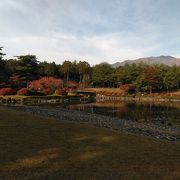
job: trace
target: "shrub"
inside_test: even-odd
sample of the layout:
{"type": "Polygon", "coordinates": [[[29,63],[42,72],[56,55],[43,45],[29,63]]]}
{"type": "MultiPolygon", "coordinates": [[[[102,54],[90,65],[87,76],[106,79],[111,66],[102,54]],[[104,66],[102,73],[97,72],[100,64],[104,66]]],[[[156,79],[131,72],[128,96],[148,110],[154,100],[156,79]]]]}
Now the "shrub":
{"type": "Polygon", "coordinates": [[[29,95],[29,90],[26,88],[21,88],[17,93],[18,95],[27,96],[29,95]]]}
{"type": "Polygon", "coordinates": [[[59,79],[52,77],[42,77],[41,79],[33,81],[29,84],[29,88],[32,90],[44,92],[47,95],[53,94],[55,91],[56,90],[60,88],[62,88],[63,84],[63,81],[60,79],[59,79]]]}
{"type": "Polygon", "coordinates": [[[4,88],[0,89],[0,95],[4,96],[7,95],[12,95],[16,94],[16,90],[15,90],[11,88],[4,88]]]}
{"type": "Polygon", "coordinates": [[[34,90],[30,90],[26,88],[24,88],[20,89],[17,93],[18,95],[29,96],[27,95],[32,96],[43,96],[47,95],[43,92],[36,91],[34,90]]]}
{"type": "Polygon", "coordinates": [[[126,93],[131,93],[129,94],[134,93],[135,93],[135,86],[132,84],[123,84],[125,85],[121,85],[120,88],[122,90],[126,93]]]}
{"type": "Polygon", "coordinates": [[[57,89],[55,93],[58,95],[67,95],[67,91],[64,89],[58,89],[58,91],[57,89]]]}

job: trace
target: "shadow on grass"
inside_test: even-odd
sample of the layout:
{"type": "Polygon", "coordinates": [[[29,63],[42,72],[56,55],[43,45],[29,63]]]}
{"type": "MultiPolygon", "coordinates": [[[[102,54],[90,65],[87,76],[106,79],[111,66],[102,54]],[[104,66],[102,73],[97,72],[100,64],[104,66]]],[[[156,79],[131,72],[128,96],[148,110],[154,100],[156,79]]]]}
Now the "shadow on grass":
{"type": "Polygon", "coordinates": [[[89,125],[82,125],[70,123],[65,123],[55,119],[35,116],[29,114],[5,110],[0,111],[0,180],[8,179],[6,180],[41,179],[106,179],[178,179],[180,176],[180,169],[179,152],[180,144],[176,143],[157,140],[141,136],[118,133],[112,132],[108,130],[93,127],[89,125]]]}
{"type": "Polygon", "coordinates": [[[59,149],[57,148],[53,148],[55,149],[47,149],[39,152],[38,151],[36,155],[30,157],[26,157],[22,159],[17,159],[16,161],[10,162],[2,166],[0,169],[4,171],[15,171],[25,169],[39,167],[42,165],[46,164],[49,161],[58,158],[60,155],[59,149]]]}

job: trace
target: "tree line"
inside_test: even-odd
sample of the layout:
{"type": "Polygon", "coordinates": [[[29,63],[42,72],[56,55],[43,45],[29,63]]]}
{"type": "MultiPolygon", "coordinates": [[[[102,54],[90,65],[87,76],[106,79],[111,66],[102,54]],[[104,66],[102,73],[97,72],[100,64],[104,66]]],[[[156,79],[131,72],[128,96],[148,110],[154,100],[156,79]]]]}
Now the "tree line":
{"type": "Polygon", "coordinates": [[[170,91],[179,89],[180,81],[180,66],[172,66],[172,67],[160,64],[154,65],[148,65],[143,63],[135,64],[126,64],[117,68],[113,68],[110,64],[106,63],[101,63],[94,66],[90,66],[89,62],[83,61],[73,61],[73,62],[66,60],[61,64],[57,64],[54,62],[50,63],[45,61],[41,62],[38,61],[35,55],[31,55],[17,56],[12,59],[4,59],[4,55],[5,55],[2,51],[3,47],[0,47],[0,88],[10,86],[14,88],[18,88],[27,87],[29,83],[42,77],[54,77],[62,80],[68,84],[68,82],[72,82],[76,83],[81,87],[119,87],[126,90],[130,92],[153,92],[170,91]]]}

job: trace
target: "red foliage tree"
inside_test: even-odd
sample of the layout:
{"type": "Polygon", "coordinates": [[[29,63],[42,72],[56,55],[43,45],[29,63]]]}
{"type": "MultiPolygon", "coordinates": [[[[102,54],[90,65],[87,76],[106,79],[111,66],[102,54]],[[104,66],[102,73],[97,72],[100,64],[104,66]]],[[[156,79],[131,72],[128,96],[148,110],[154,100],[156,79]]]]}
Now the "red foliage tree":
{"type": "Polygon", "coordinates": [[[42,77],[41,79],[33,81],[29,84],[29,89],[43,92],[48,95],[52,94],[56,91],[55,90],[59,89],[63,87],[63,81],[60,79],[59,79],[52,77],[42,77]]]}
{"type": "Polygon", "coordinates": [[[29,92],[27,88],[22,88],[17,92],[17,94],[22,96],[26,96],[30,93],[29,92]]]}
{"type": "Polygon", "coordinates": [[[122,90],[126,93],[134,93],[135,91],[135,86],[132,84],[123,84],[125,85],[121,85],[120,88],[122,90]]]}
{"type": "Polygon", "coordinates": [[[15,90],[11,88],[4,88],[0,89],[0,95],[4,96],[7,95],[11,95],[16,94],[16,90],[15,90]]]}
{"type": "Polygon", "coordinates": [[[67,89],[58,89],[57,91],[56,89],[56,94],[59,95],[67,95],[69,93],[65,90],[67,89]]]}
{"type": "Polygon", "coordinates": [[[151,94],[153,90],[157,90],[159,85],[159,80],[158,73],[156,68],[151,66],[149,66],[145,68],[142,74],[142,81],[144,84],[144,88],[150,91],[151,94]]]}

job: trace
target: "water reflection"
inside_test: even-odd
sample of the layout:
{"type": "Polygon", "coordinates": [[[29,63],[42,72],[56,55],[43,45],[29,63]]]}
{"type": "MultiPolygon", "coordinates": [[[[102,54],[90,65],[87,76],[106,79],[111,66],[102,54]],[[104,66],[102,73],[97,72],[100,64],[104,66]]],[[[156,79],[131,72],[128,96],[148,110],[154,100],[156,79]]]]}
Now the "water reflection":
{"type": "Polygon", "coordinates": [[[92,113],[95,113],[109,116],[123,118],[121,119],[131,120],[139,122],[150,122],[163,124],[171,126],[173,125],[180,126],[180,103],[150,103],[146,102],[142,103],[132,102],[117,101],[111,102],[113,101],[109,102],[99,102],[88,104],[82,104],[66,105],[66,108],[75,110],[84,111],[92,113]]]}

